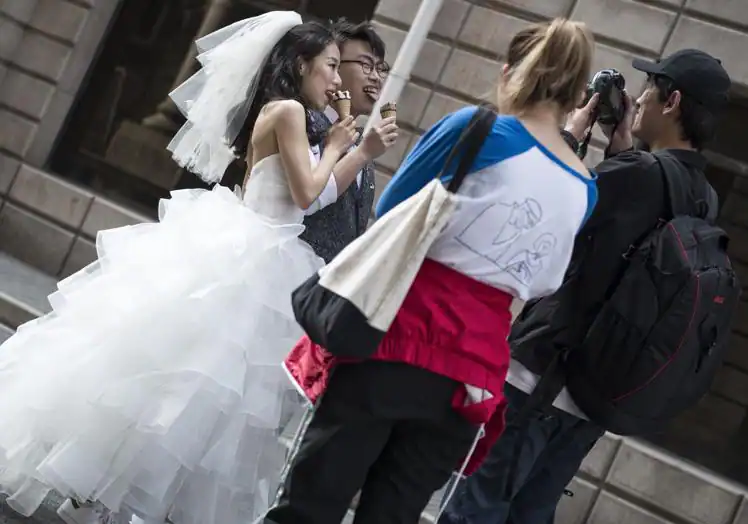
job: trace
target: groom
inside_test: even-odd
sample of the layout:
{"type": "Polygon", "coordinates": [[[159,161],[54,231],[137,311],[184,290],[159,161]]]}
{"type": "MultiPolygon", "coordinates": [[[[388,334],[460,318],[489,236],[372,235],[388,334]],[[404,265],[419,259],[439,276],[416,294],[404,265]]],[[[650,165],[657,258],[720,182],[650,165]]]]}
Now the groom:
{"type": "MultiPolygon", "coordinates": [[[[339,196],[333,177],[307,213],[304,223],[306,228],[300,238],[311,245],[317,255],[328,263],[344,248],[366,230],[373,203],[375,186],[373,164],[368,164],[357,176],[356,182],[339,196]]],[[[332,25],[340,49],[341,59],[339,72],[342,82],[342,89],[351,93],[351,114],[355,117],[370,115],[390,68],[385,61],[385,44],[369,22],[354,24],[342,19],[332,25]]],[[[331,106],[322,114],[318,114],[318,125],[329,128],[339,117],[331,106]]]]}

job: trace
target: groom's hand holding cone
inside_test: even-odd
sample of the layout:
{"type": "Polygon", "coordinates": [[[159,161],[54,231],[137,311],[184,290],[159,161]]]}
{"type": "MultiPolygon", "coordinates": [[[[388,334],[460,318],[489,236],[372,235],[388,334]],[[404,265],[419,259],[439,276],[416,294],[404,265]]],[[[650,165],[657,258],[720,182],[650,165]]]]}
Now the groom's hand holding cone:
{"type": "MultiPolygon", "coordinates": [[[[396,103],[385,103],[379,112],[383,119],[376,125],[371,128],[361,142],[359,149],[367,159],[371,160],[380,156],[397,141],[399,128],[396,123],[396,103]]],[[[332,126],[329,132],[326,147],[338,145],[343,134],[343,128],[348,131],[348,137],[357,140],[358,136],[352,134],[355,119],[350,115],[351,107],[351,100],[349,91],[339,91],[334,94],[331,105],[338,115],[339,119],[337,123],[332,126]]],[[[346,149],[341,150],[341,154],[345,154],[346,149]]]]}
{"type": "Polygon", "coordinates": [[[361,142],[361,146],[365,154],[370,158],[376,158],[380,156],[397,142],[398,131],[396,111],[393,104],[385,104],[380,112],[382,119],[379,123],[372,127],[361,142]],[[388,108],[386,112],[384,108],[388,108]]]}

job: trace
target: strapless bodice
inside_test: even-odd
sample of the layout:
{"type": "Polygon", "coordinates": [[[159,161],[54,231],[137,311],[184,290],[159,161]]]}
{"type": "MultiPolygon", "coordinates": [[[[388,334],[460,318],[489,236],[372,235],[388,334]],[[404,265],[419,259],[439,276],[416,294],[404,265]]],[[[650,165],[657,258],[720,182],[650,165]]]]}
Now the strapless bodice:
{"type": "Polygon", "coordinates": [[[254,211],[275,222],[286,223],[302,223],[305,213],[294,203],[279,153],[275,154],[258,161],[253,168],[244,191],[244,203],[254,211]]]}

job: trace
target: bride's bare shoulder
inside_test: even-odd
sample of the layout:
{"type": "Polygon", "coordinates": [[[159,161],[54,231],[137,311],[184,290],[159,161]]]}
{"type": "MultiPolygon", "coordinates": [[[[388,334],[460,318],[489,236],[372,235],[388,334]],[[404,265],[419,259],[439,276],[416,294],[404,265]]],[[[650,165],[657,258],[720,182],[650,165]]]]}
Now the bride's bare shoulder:
{"type": "Polygon", "coordinates": [[[285,99],[268,102],[263,108],[261,114],[263,113],[275,120],[279,120],[294,121],[300,118],[304,119],[306,114],[304,106],[299,101],[290,99],[285,99]]]}
{"type": "Polygon", "coordinates": [[[254,148],[266,138],[271,136],[286,135],[295,135],[301,132],[305,132],[306,126],[306,115],[304,107],[299,101],[287,99],[289,100],[277,100],[269,102],[262,107],[255,123],[251,141],[254,148]]]}

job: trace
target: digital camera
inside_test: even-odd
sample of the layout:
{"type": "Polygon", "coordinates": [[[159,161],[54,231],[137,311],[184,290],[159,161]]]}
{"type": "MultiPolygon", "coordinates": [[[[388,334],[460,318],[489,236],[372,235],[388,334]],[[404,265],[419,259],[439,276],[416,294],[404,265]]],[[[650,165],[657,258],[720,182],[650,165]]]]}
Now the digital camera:
{"type": "Polygon", "coordinates": [[[625,113],[624,96],[625,80],[622,74],[618,71],[614,69],[606,69],[596,73],[587,86],[585,100],[585,105],[596,92],[600,95],[596,110],[598,123],[605,125],[616,125],[622,121],[625,113]]]}

